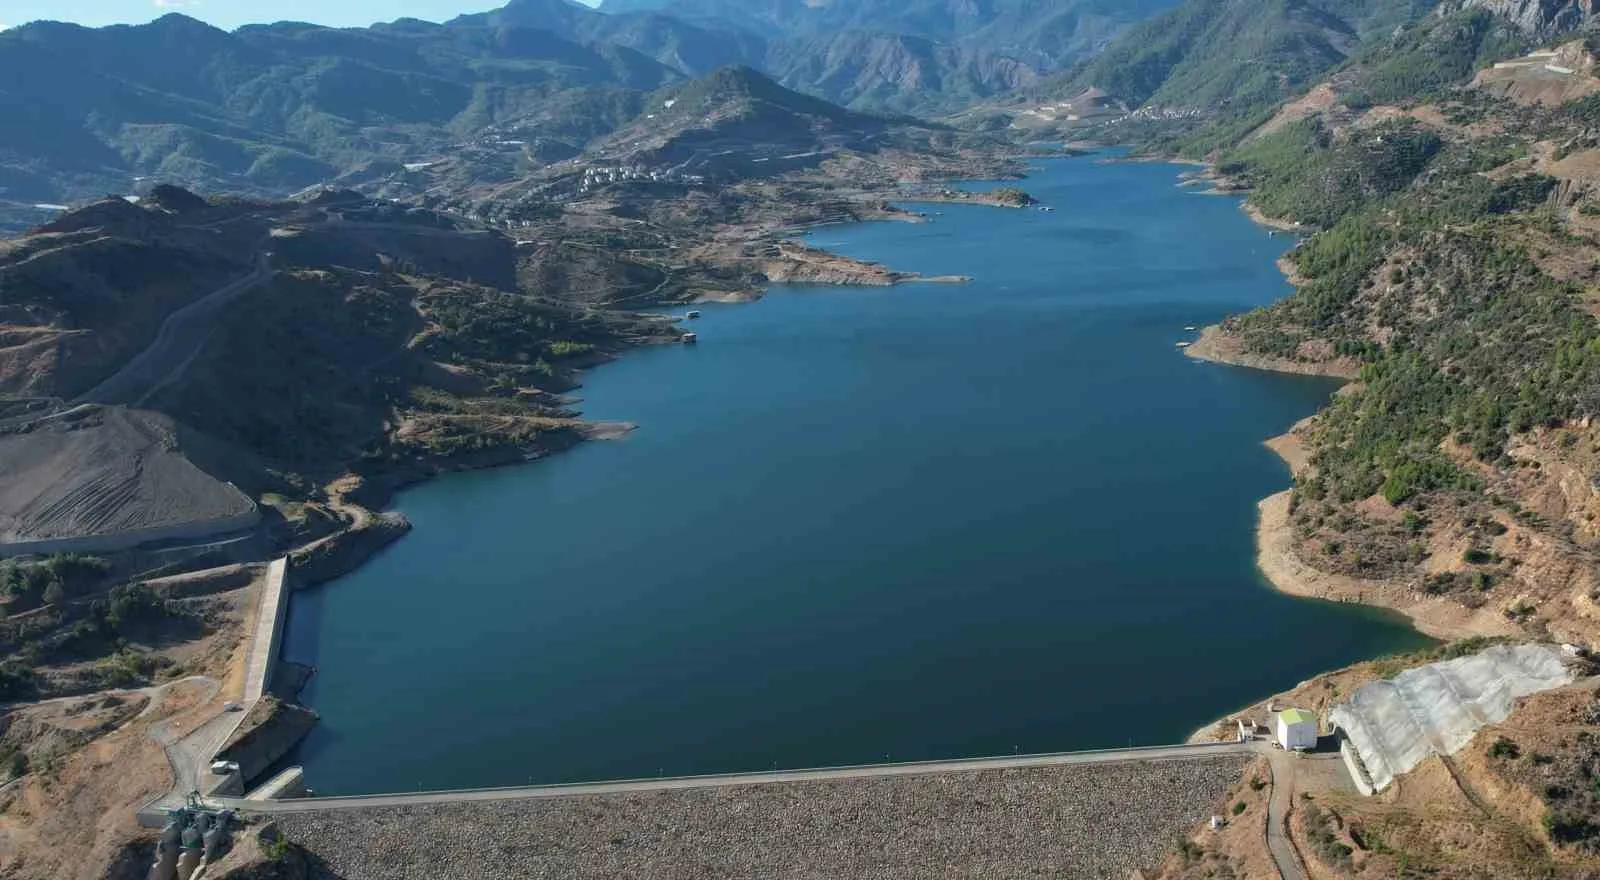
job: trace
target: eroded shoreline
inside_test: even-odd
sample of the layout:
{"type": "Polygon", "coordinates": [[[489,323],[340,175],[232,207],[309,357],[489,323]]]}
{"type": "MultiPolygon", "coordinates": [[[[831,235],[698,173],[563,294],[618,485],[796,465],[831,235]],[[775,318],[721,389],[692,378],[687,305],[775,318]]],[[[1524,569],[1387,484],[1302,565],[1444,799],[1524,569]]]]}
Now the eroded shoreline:
{"type": "MultiPolygon", "coordinates": [[[[1364,579],[1321,570],[1305,562],[1294,549],[1293,490],[1291,486],[1259,500],[1254,537],[1256,566],[1268,585],[1280,593],[1300,598],[1364,605],[1401,615],[1415,631],[1441,642],[1514,636],[1518,630],[1489,606],[1473,611],[1442,597],[1426,597],[1408,585],[1387,581],[1364,579]]],[[[1220,323],[1204,327],[1198,340],[1183,350],[1187,356],[1200,361],[1262,371],[1336,379],[1351,383],[1359,381],[1360,365],[1352,357],[1313,362],[1249,353],[1220,323]]],[[[1321,412],[1262,442],[1287,465],[1294,479],[1311,468],[1311,455],[1300,435],[1321,412]]],[[[1200,742],[1216,739],[1236,719],[1266,706],[1266,698],[1198,727],[1185,741],[1200,742]]],[[[1295,226],[1267,217],[1246,200],[1241,209],[1257,224],[1278,230],[1296,230],[1295,226]]],[[[1328,670],[1285,690],[1284,694],[1351,672],[1351,668],[1328,670]]],[[[1302,283],[1287,255],[1277,262],[1287,281],[1297,289],[1302,283]]]]}

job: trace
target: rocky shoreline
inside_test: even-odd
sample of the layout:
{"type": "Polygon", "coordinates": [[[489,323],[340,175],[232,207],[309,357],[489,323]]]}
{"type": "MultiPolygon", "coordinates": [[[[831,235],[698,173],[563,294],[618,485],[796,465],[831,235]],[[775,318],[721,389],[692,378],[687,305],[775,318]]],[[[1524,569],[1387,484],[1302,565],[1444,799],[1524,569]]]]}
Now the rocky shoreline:
{"type": "Polygon", "coordinates": [[[1416,630],[1428,636],[1445,642],[1480,636],[1507,636],[1516,634],[1516,629],[1494,610],[1486,608],[1473,612],[1445,598],[1426,598],[1406,584],[1356,578],[1320,570],[1304,562],[1294,548],[1290,509],[1292,490],[1285,490],[1259,501],[1256,535],[1258,569],[1278,591],[1294,596],[1340,602],[1353,602],[1387,609],[1405,616],[1416,630]]]}
{"type": "Polygon", "coordinates": [[[1268,371],[1349,380],[1359,378],[1359,364],[1352,359],[1346,358],[1320,362],[1304,361],[1246,352],[1240,342],[1220,325],[1210,325],[1203,329],[1200,336],[1184,350],[1185,355],[1198,360],[1268,371]]]}
{"type": "MultiPolygon", "coordinates": [[[[1473,611],[1445,598],[1424,596],[1409,582],[1363,579],[1321,570],[1303,560],[1295,548],[1292,508],[1293,488],[1288,488],[1259,500],[1255,537],[1257,568],[1269,584],[1281,593],[1302,598],[1363,604],[1401,614],[1417,632],[1441,641],[1517,635],[1518,629],[1490,606],[1473,611]]],[[[1186,355],[1197,360],[1258,370],[1354,381],[1359,377],[1359,363],[1349,358],[1321,362],[1301,361],[1246,352],[1239,340],[1222,325],[1205,326],[1199,338],[1184,350],[1186,355]]],[[[1311,415],[1281,435],[1265,440],[1264,445],[1280,457],[1296,477],[1310,467],[1310,457],[1299,434],[1316,417],[1311,415]]],[[[1240,713],[1236,711],[1198,728],[1186,741],[1206,742],[1240,713]]],[[[1246,201],[1243,211],[1258,224],[1281,230],[1297,227],[1268,217],[1246,201]]],[[[1285,258],[1278,263],[1290,284],[1300,285],[1292,264],[1285,258]]],[[[1310,681],[1337,674],[1333,669],[1310,681]]]]}
{"type": "MultiPolygon", "coordinates": [[[[1341,602],[1358,602],[1403,614],[1420,633],[1445,641],[1478,636],[1503,636],[1516,631],[1500,615],[1487,608],[1473,612],[1447,599],[1423,597],[1408,583],[1361,579],[1323,571],[1303,561],[1295,550],[1291,512],[1292,489],[1286,489],[1259,501],[1255,539],[1257,567],[1275,589],[1288,595],[1341,602]]],[[[1246,352],[1239,340],[1222,325],[1205,326],[1199,338],[1185,349],[1185,354],[1198,360],[1267,371],[1354,381],[1360,375],[1359,363],[1350,357],[1318,362],[1296,360],[1246,352]]],[[[1266,440],[1265,445],[1281,457],[1296,476],[1309,466],[1309,457],[1298,435],[1309,418],[1282,435],[1266,440]]],[[[1247,204],[1246,211],[1255,221],[1280,227],[1247,204]]],[[[1281,260],[1280,265],[1291,284],[1298,284],[1291,265],[1281,260]]]]}
{"type": "MultiPolygon", "coordinates": [[[[1293,491],[1290,487],[1259,501],[1255,539],[1257,568],[1273,588],[1286,595],[1330,601],[1376,604],[1369,599],[1380,594],[1379,586],[1321,572],[1304,563],[1294,551],[1290,508],[1293,491]]],[[[1219,324],[1204,326],[1199,337],[1183,350],[1186,356],[1200,361],[1272,372],[1350,380],[1359,377],[1358,364],[1338,362],[1312,363],[1246,352],[1239,340],[1219,324]]],[[[1279,456],[1296,477],[1309,466],[1309,455],[1297,434],[1316,416],[1310,416],[1281,435],[1265,440],[1262,444],[1279,456]]],[[[1414,628],[1430,637],[1447,640],[1476,634],[1442,619],[1408,613],[1402,608],[1382,606],[1406,615],[1414,628]]],[[[1198,727],[1185,742],[1205,742],[1242,713],[1235,711],[1198,727]]],[[[1269,217],[1245,200],[1241,209],[1257,224],[1277,230],[1297,230],[1296,225],[1269,217]]],[[[1284,257],[1277,264],[1290,284],[1299,285],[1292,264],[1284,257]]],[[[1215,169],[1208,165],[1205,171],[1194,173],[1189,179],[1217,180],[1215,169]]]]}
{"type": "Polygon", "coordinates": [[[762,273],[769,284],[819,284],[823,285],[883,287],[915,282],[962,283],[971,279],[961,276],[926,277],[916,273],[890,269],[880,264],[844,256],[797,242],[780,242],[776,247],[774,256],[762,266],[762,273]]]}

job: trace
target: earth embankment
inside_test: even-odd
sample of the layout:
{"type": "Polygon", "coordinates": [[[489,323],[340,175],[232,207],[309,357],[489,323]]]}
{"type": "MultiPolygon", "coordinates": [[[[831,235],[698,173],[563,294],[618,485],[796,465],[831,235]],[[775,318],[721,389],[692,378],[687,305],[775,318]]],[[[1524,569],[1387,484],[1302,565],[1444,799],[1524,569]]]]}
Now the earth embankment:
{"type": "Polygon", "coordinates": [[[503,802],[299,813],[275,817],[288,839],[320,858],[340,876],[405,878],[636,877],[853,877],[1020,876],[1120,877],[1158,863],[1175,838],[1217,810],[1251,757],[1235,754],[1188,760],[1069,766],[664,791],[503,802]]]}
{"type": "Polygon", "coordinates": [[[124,549],[154,540],[201,537],[253,527],[260,516],[255,503],[237,488],[204,472],[185,456],[173,421],[157,414],[116,408],[82,407],[59,416],[0,430],[0,553],[100,552],[124,549]]]}

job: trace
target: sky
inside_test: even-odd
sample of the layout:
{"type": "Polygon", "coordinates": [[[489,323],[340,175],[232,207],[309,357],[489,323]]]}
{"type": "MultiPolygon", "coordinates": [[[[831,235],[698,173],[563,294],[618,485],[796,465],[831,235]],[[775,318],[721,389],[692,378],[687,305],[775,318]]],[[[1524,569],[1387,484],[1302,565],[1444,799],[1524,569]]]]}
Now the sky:
{"type": "Polygon", "coordinates": [[[333,26],[358,26],[405,17],[439,21],[504,5],[504,0],[3,0],[0,4],[0,29],[40,19],[67,21],[93,26],[146,22],[170,12],[180,12],[230,30],[245,24],[287,20],[306,21],[333,26]]]}

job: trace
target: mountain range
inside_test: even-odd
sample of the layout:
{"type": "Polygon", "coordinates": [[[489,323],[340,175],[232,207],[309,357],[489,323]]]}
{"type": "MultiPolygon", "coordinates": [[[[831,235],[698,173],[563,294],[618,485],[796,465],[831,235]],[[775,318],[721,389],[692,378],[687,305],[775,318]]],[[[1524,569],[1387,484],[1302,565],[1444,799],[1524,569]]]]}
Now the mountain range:
{"type": "Polygon", "coordinates": [[[574,42],[599,41],[634,49],[692,76],[735,62],[758,68],[786,85],[862,109],[949,110],[1029,81],[1033,76],[1089,58],[1131,24],[1174,5],[1177,0],[990,0],[979,4],[961,0],[843,0],[823,3],[800,0],[625,0],[603,5],[601,13],[563,0],[512,0],[504,9],[456,18],[454,25],[512,25],[545,29],[574,42]]]}
{"type": "Polygon", "coordinates": [[[159,181],[260,196],[285,194],[369,163],[422,161],[496,130],[516,128],[532,139],[531,159],[563,158],[639,116],[644,98],[658,89],[732,65],[757,68],[783,85],[860,110],[939,110],[998,95],[1035,82],[1047,69],[1080,60],[1142,14],[1168,6],[1173,0],[1001,0],[980,4],[934,0],[908,5],[871,0],[825,4],[685,4],[665,12],[642,8],[600,12],[563,0],[513,0],[506,7],[437,24],[408,19],[366,28],[337,29],[294,23],[249,26],[230,33],[174,13],[146,25],[93,28],[41,21],[0,33],[0,108],[10,123],[0,133],[0,223],[14,228],[38,220],[51,206],[113,192],[137,192],[159,181]]]}
{"type": "MultiPolygon", "coordinates": [[[[43,21],[0,33],[0,108],[9,122],[0,133],[0,226],[15,228],[41,220],[49,206],[113,192],[138,192],[160,181],[260,196],[281,195],[371,164],[422,163],[498,132],[517,131],[532,165],[577,155],[586,145],[640,119],[651,93],[732,65],[746,65],[786,87],[858,110],[937,113],[1020,93],[1048,98],[1092,93],[1104,107],[1175,106],[1208,110],[1263,106],[1290,96],[1319,76],[1431,14],[1436,0],[828,0],[610,0],[598,11],[564,0],[514,0],[502,8],[437,24],[410,19],[365,28],[335,29],[295,23],[249,26],[230,33],[174,13],[146,25],[99,29],[43,21]]],[[[1572,26],[1592,11],[1587,0],[1445,0],[1438,14],[1478,12],[1537,36],[1572,26]]]]}
{"type": "Polygon", "coordinates": [[[8,120],[0,141],[0,197],[15,203],[50,202],[134,190],[141,177],[181,181],[200,188],[281,194],[332,175],[345,166],[375,158],[403,159],[437,151],[488,124],[545,108],[558,94],[581,90],[592,98],[572,111],[580,116],[619,93],[647,91],[681,79],[682,74],[631,49],[603,43],[578,44],[532,28],[452,26],[407,21],[356,31],[295,24],[249,27],[230,34],[174,13],[145,26],[92,29],[56,23],[37,23],[0,33],[0,110],[8,120]]]}
{"type": "Polygon", "coordinates": [[[606,0],[600,10],[616,15],[650,11],[662,12],[682,20],[714,27],[732,27],[773,41],[806,40],[852,33],[901,36],[951,46],[963,52],[1007,56],[1040,69],[1055,68],[1089,56],[1132,23],[1176,5],[1174,0],[865,0],[606,0]]]}

